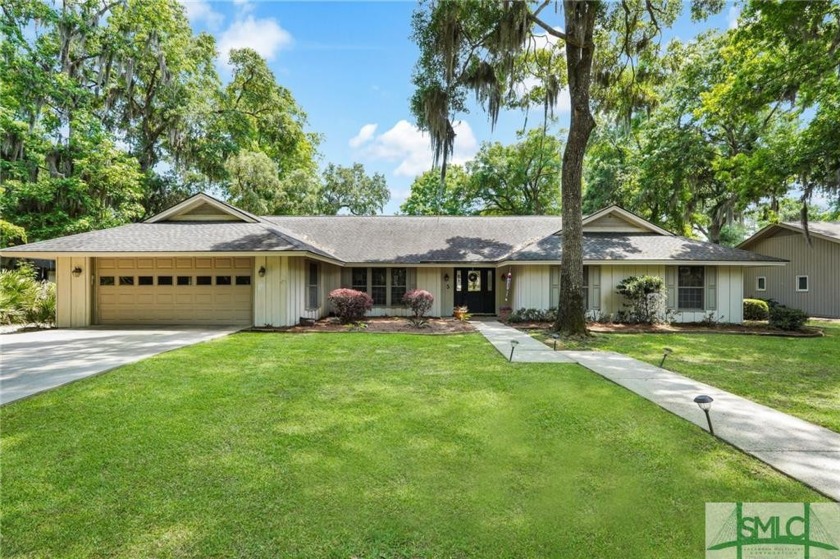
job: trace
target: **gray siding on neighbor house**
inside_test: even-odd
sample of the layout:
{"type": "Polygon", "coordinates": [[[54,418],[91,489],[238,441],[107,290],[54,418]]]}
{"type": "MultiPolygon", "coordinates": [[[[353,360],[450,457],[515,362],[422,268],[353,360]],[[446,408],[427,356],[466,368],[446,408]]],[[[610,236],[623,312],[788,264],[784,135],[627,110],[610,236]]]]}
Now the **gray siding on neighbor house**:
{"type": "Polygon", "coordinates": [[[812,245],[808,246],[801,232],[782,229],[771,236],[756,241],[749,246],[750,250],[757,253],[786,259],[790,261],[785,267],[770,267],[744,268],[744,293],[746,297],[772,298],[788,306],[801,309],[812,316],[840,318],[840,243],[812,237],[812,245]],[[805,292],[796,292],[796,276],[808,276],[809,291],[805,292]],[[761,276],[766,277],[766,291],[757,291],[757,279],[761,276]]]}

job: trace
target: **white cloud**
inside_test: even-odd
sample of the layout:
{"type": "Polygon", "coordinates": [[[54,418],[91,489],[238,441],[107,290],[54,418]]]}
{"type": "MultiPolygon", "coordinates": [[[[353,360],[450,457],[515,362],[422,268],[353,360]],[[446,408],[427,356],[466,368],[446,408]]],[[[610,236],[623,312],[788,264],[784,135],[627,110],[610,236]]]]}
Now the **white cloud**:
{"type": "Polygon", "coordinates": [[[738,22],[741,12],[741,8],[738,6],[731,6],[728,11],[727,18],[729,29],[734,29],[738,27],[738,22]]]}
{"type": "Polygon", "coordinates": [[[284,29],[273,19],[257,19],[252,16],[234,21],[219,37],[218,41],[221,60],[223,64],[227,64],[229,53],[232,49],[251,48],[269,61],[273,60],[278,52],[290,46],[293,41],[292,35],[284,29]]]}
{"type": "MultiPolygon", "coordinates": [[[[373,138],[361,154],[372,159],[388,161],[398,164],[392,172],[397,176],[413,177],[430,169],[432,165],[433,155],[428,134],[421,131],[415,126],[404,120],[400,120],[389,130],[373,138]]],[[[457,164],[463,164],[473,158],[478,149],[478,142],[469,124],[463,121],[456,121],[453,125],[456,133],[454,153],[450,161],[457,164]]]]}
{"type": "Polygon", "coordinates": [[[181,3],[185,9],[187,16],[191,23],[203,22],[212,30],[218,29],[221,25],[224,19],[224,15],[215,10],[210,3],[205,0],[181,0],[181,3]]]}
{"type": "Polygon", "coordinates": [[[355,148],[359,147],[372,139],[378,126],[377,124],[373,123],[371,124],[366,124],[362,126],[357,135],[349,140],[349,146],[355,148]]]}

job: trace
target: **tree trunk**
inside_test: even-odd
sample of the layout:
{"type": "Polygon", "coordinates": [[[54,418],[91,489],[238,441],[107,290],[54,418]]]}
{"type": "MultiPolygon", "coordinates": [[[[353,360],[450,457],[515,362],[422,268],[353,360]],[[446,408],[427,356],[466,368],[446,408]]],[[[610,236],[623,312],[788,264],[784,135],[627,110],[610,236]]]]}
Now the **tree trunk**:
{"type": "Polygon", "coordinates": [[[582,176],[584,155],[588,141],[595,124],[590,108],[590,84],[594,50],[593,35],[596,12],[600,3],[583,0],[564,0],[565,31],[567,35],[566,47],[567,71],[571,103],[571,114],[569,131],[562,162],[562,251],[560,297],[557,320],[554,328],[565,335],[586,335],[585,310],[583,298],[582,213],[582,176]]]}

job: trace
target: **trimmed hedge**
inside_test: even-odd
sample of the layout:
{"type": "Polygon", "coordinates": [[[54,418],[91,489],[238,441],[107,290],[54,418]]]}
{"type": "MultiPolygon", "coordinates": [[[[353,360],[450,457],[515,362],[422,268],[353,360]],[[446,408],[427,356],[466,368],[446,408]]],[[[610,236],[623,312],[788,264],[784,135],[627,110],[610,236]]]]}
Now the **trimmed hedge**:
{"type": "Polygon", "coordinates": [[[769,325],[784,330],[789,331],[800,330],[808,319],[808,315],[803,310],[788,307],[781,305],[777,305],[770,308],[769,313],[769,325]]]}
{"type": "Polygon", "coordinates": [[[743,314],[745,320],[769,320],[770,307],[767,302],[759,299],[743,299],[743,314]]]}
{"type": "Polygon", "coordinates": [[[333,308],[336,315],[340,318],[343,323],[348,323],[360,321],[373,306],[372,298],[366,293],[346,288],[334,289],[329,293],[328,298],[333,308]]]}
{"type": "Polygon", "coordinates": [[[533,308],[521,308],[511,313],[507,321],[512,323],[533,322],[555,322],[557,317],[557,309],[552,309],[544,310],[533,308]]]}

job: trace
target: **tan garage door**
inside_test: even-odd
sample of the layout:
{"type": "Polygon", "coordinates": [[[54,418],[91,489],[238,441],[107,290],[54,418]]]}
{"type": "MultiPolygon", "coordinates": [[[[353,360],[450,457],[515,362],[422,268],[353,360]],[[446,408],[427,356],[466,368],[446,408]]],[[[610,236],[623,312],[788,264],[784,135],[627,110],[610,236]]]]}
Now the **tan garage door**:
{"type": "Polygon", "coordinates": [[[96,304],[97,324],[215,324],[248,325],[252,323],[252,290],[253,258],[211,258],[98,258],[96,265],[96,304]]]}

